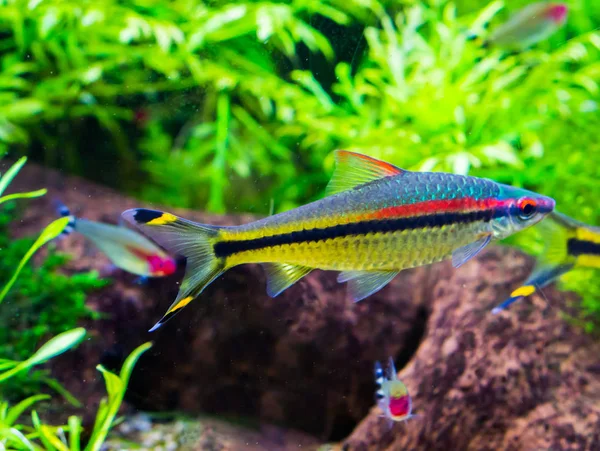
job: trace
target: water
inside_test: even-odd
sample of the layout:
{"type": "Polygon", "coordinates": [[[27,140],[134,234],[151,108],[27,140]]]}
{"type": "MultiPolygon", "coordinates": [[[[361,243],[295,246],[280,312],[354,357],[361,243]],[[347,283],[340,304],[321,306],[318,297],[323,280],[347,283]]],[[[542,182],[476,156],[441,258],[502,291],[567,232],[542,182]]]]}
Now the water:
{"type": "Polygon", "coordinates": [[[0,403],[13,410],[0,409],[0,448],[13,449],[154,449],[599,449],[595,420],[600,413],[600,388],[597,333],[600,287],[598,280],[598,183],[600,155],[597,75],[600,9],[591,2],[567,5],[566,17],[543,6],[529,17],[523,1],[480,2],[251,2],[117,1],[72,5],[52,0],[27,3],[11,0],[0,4],[0,256],[0,403]],[[502,243],[493,243],[459,269],[448,261],[402,271],[384,289],[354,304],[334,272],[315,270],[273,299],[266,294],[266,274],[259,265],[240,265],[222,274],[194,300],[183,297],[184,312],[153,333],[148,332],[175,300],[185,273],[186,258],[167,254],[124,222],[120,213],[135,207],[167,211],[204,224],[234,226],[287,211],[322,198],[334,168],[334,149],[358,152],[411,171],[445,172],[486,178],[553,198],[566,220],[554,214],[502,243]],[[375,401],[374,363],[392,358],[411,399],[414,418],[390,423],[375,401]],[[524,285],[526,296],[495,316],[490,311],[524,285]],[[69,219],[60,219],[55,200],[67,205],[69,219]],[[551,279],[535,277],[549,266],[555,270],[551,279]],[[105,225],[85,230],[83,219],[105,225]]]}

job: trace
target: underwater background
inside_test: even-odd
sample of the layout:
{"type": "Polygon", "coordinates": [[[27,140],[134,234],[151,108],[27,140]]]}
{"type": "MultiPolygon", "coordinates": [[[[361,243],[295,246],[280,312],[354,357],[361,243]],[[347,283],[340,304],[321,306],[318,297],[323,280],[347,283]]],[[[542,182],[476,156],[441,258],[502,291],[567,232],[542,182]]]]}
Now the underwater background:
{"type": "MultiPolygon", "coordinates": [[[[164,210],[201,223],[226,226],[243,224],[322,199],[335,165],[333,150],[343,149],[376,158],[410,171],[441,172],[482,177],[554,198],[557,210],[580,222],[591,254],[599,247],[600,109],[600,3],[589,0],[567,1],[568,16],[556,26],[534,14],[513,25],[509,20],[533,2],[325,0],[254,1],[116,0],[68,2],[55,0],[0,0],[0,405],[0,450],[65,450],[186,449],[209,450],[366,449],[525,450],[600,449],[600,253],[497,315],[490,311],[518,289],[547,254],[548,243],[539,224],[487,248],[459,269],[447,261],[402,271],[386,288],[355,304],[331,271],[315,271],[272,300],[265,292],[266,276],[258,265],[240,265],[217,279],[180,315],[153,333],[148,332],[175,299],[185,272],[185,261],[174,260],[172,271],[144,275],[121,270],[108,249],[77,230],[76,218],[123,227],[122,211],[140,207],[164,210]],[[413,417],[389,424],[375,401],[374,363],[391,357],[412,401],[413,417]],[[508,23],[513,46],[495,45],[493,32],[508,23]],[[533,43],[522,42],[545,30],[549,33],[533,43]],[[61,217],[58,201],[70,210],[61,217]]],[[[116,227],[101,239],[119,241],[116,227]]]]}

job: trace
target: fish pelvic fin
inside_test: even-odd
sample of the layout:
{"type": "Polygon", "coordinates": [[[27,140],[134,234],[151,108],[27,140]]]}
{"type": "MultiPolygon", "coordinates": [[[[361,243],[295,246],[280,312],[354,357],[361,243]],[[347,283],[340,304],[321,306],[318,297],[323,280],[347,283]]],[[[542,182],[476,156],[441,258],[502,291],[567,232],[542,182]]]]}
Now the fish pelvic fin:
{"type": "Polygon", "coordinates": [[[377,292],[391,282],[393,278],[397,276],[399,271],[350,271],[341,271],[337,279],[338,283],[348,282],[348,291],[354,302],[358,302],[367,297],[377,292]]]}
{"type": "Polygon", "coordinates": [[[143,209],[131,209],[122,213],[124,219],[138,227],[159,244],[172,253],[187,257],[186,272],[176,299],[164,315],[150,331],[156,330],[178,313],[196,297],[214,280],[225,271],[224,261],[215,256],[214,245],[218,240],[219,231],[220,227],[196,223],[162,211],[143,209]]]}
{"type": "Polygon", "coordinates": [[[326,189],[326,195],[333,195],[382,178],[398,175],[406,171],[386,162],[361,154],[343,150],[335,150],[335,156],[336,166],[331,179],[326,189]]]}
{"type": "Polygon", "coordinates": [[[546,220],[541,221],[538,227],[544,242],[544,250],[540,258],[540,264],[546,266],[555,266],[565,264],[569,261],[568,248],[568,239],[575,235],[576,226],[564,220],[562,215],[551,214],[546,220]]]}
{"type": "Polygon", "coordinates": [[[295,265],[278,263],[266,263],[263,264],[267,277],[267,292],[270,297],[275,297],[312,271],[312,268],[295,265]]]}

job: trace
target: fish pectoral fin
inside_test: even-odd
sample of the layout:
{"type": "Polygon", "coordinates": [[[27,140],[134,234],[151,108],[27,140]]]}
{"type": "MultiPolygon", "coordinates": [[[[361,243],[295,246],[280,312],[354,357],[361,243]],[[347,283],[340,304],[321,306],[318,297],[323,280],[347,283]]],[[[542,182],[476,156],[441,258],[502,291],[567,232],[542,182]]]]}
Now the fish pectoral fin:
{"type": "Polygon", "coordinates": [[[275,297],[312,271],[312,268],[302,266],[278,263],[264,263],[263,266],[266,272],[267,278],[267,292],[270,297],[275,297]]]}
{"type": "Polygon", "coordinates": [[[335,153],[336,166],[331,179],[326,189],[326,195],[333,195],[353,188],[375,180],[400,174],[406,171],[391,164],[360,154],[343,150],[336,150],[335,153]]]}
{"type": "Polygon", "coordinates": [[[491,241],[491,234],[490,234],[483,237],[472,243],[468,244],[453,251],[452,256],[452,263],[455,268],[457,268],[461,266],[469,260],[474,257],[484,249],[487,244],[491,241]]]}
{"type": "Polygon", "coordinates": [[[339,283],[348,282],[348,289],[353,300],[357,302],[375,293],[391,282],[394,277],[400,272],[398,271],[343,271],[338,276],[337,280],[339,283]]]}

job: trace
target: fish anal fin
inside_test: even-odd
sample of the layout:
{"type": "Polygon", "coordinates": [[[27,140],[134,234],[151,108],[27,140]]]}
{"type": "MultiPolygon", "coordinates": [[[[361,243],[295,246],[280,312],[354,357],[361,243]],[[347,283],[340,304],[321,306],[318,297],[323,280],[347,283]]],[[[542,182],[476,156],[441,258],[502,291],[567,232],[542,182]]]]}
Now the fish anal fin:
{"type": "Polygon", "coordinates": [[[275,297],[305,276],[312,270],[312,268],[288,264],[278,263],[263,263],[267,277],[267,292],[270,297],[275,297]]]}
{"type": "Polygon", "coordinates": [[[479,254],[491,240],[491,235],[487,235],[482,237],[476,241],[468,244],[457,249],[452,253],[452,263],[455,268],[457,268],[461,266],[469,260],[479,254]]]}
{"type": "Polygon", "coordinates": [[[326,195],[333,195],[345,191],[372,181],[391,176],[399,175],[405,171],[395,166],[380,160],[360,154],[343,150],[335,150],[336,167],[326,190],[326,195]]]}
{"type": "Polygon", "coordinates": [[[375,293],[380,290],[389,283],[400,271],[343,271],[338,276],[337,280],[339,283],[348,282],[348,289],[353,300],[357,302],[375,293]]]}

